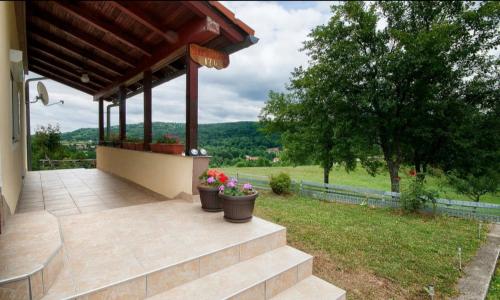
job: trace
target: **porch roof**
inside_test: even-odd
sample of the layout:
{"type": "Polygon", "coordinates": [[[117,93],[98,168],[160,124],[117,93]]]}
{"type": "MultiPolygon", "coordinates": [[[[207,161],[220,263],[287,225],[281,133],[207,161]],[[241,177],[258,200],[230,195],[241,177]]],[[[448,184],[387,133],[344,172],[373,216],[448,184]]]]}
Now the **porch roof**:
{"type": "Polygon", "coordinates": [[[143,85],[141,81],[144,71],[152,70],[152,87],[184,74],[186,70],[185,58],[187,45],[193,43],[228,53],[232,53],[255,43],[254,30],[236,18],[232,12],[216,1],[138,1],[83,1],[79,2],[59,1],[28,1],[26,5],[27,58],[29,70],[94,96],[94,100],[101,98],[108,101],[116,99],[119,86],[124,87],[128,98],[143,91],[143,85]],[[83,73],[89,74],[90,82],[84,84],[80,78],[83,73]]]}

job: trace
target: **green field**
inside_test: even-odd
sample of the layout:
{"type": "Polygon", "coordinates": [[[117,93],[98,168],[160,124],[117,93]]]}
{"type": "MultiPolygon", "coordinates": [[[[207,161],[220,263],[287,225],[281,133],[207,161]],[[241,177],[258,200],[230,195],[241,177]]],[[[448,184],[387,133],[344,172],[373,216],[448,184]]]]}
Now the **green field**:
{"type": "MultiPolygon", "coordinates": [[[[359,167],[354,171],[347,173],[343,167],[335,167],[330,174],[330,183],[334,184],[377,189],[388,191],[390,190],[390,184],[388,172],[384,172],[373,177],[367,173],[364,169],[359,167]]],[[[323,170],[317,166],[299,166],[295,167],[254,167],[248,168],[226,167],[224,169],[228,174],[235,175],[238,173],[242,176],[245,174],[256,176],[267,176],[281,172],[287,172],[294,180],[302,180],[319,182],[323,182],[323,170]]],[[[437,191],[440,198],[471,201],[467,196],[456,193],[451,187],[447,185],[445,178],[428,175],[427,180],[428,187],[437,191]]],[[[482,197],[481,202],[500,203],[500,195],[488,194],[482,197]]],[[[405,181],[409,180],[408,170],[405,170],[404,174],[400,175],[403,186],[405,181]]]]}
{"type": "MultiPolygon", "coordinates": [[[[287,227],[287,242],[291,245],[315,256],[314,265],[314,274],[342,288],[347,290],[349,299],[428,299],[424,290],[424,286],[434,285],[439,299],[455,295],[455,283],[462,274],[458,269],[457,248],[462,247],[464,263],[471,259],[482,242],[478,237],[478,224],[473,221],[455,218],[441,217],[432,218],[420,215],[403,215],[388,209],[374,209],[362,206],[323,202],[297,196],[280,197],[269,193],[262,193],[256,204],[256,215],[287,227]]],[[[484,238],[487,234],[480,234],[484,238]]]]}

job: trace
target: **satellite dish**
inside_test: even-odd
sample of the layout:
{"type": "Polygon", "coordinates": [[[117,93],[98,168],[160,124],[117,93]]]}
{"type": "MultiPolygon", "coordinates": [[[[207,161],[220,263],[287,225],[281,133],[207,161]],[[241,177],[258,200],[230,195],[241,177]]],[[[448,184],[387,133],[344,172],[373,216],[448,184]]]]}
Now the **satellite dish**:
{"type": "Polygon", "coordinates": [[[38,95],[37,99],[41,99],[42,103],[46,106],[48,105],[49,101],[48,93],[46,88],[44,84],[43,83],[39,81],[37,84],[37,87],[38,95]]]}

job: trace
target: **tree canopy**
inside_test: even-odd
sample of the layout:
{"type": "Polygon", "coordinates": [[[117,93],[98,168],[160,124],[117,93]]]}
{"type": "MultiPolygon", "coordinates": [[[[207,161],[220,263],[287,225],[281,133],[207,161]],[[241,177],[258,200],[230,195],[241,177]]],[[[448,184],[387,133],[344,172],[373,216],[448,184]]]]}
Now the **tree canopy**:
{"type": "Polygon", "coordinates": [[[498,52],[493,52],[499,44],[500,4],[496,2],[449,2],[400,1],[396,2],[347,2],[332,6],[332,16],[327,24],[316,27],[303,44],[309,59],[309,66],[294,71],[287,93],[279,94],[272,92],[260,118],[268,132],[282,132],[283,145],[293,160],[315,159],[327,168],[333,161],[346,162],[349,167],[356,157],[373,172],[380,165],[377,159],[380,154],[389,172],[393,191],[399,191],[399,172],[402,164],[412,164],[418,172],[423,172],[428,164],[441,166],[446,170],[462,168],[459,173],[470,174],[471,166],[499,165],[498,147],[474,159],[481,160],[481,164],[468,160],[477,149],[484,149],[483,140],[477,136],[489,136],[498,145],[498,124],[490,119],[498,115],[498,91],[499,63],[498,52]],[[479,132],[476,125],[487,121],[495,123],[479,132]],[[457,159],[465,160],[458,164],[457,159]]]}

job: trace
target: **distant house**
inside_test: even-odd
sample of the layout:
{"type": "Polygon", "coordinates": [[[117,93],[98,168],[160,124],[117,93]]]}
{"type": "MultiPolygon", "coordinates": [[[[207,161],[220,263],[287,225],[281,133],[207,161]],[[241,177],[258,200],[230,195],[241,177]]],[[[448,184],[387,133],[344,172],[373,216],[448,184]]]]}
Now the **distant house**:
{"type": "Polygon", "coordinates": [[[245,158],[247,161],[256,161],[260,158],[257,156],[252,156],[246,155],[245,158]]]}
{"type": "Polygon", "coordinates": [[[274,163],[278,163],[280,160],[280,158],[278,157],[274,157],[276,158],[273,158],[272,162],[274,163]]]}
{"type": "Polygon", "coordinates": [[[270,148],[266,149],[266,152],[271,154],[272,153],[278,153],[280,152],[280,148],[278,147],[272,147],[274,148],[270,148]]]}

